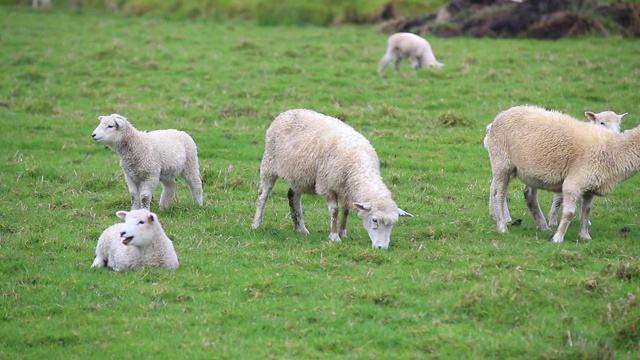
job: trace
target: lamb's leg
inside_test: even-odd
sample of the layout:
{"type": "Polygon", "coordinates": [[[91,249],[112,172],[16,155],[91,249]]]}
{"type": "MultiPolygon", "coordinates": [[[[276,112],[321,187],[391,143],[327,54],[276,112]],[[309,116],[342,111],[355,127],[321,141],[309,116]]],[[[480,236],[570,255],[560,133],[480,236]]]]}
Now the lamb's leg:
{"type": "Polygon", "coordinates": [[[499,231],[503,233],[508,233],[506,220],[504,216],[506,203],[506,195],[509,183],[509,174],[507,173],[501,174],[494,170],[494,174],[491,185],[490,203],[493,207],[493,213],[496,218],[495,221],[499,231]]]}
{"type": "Polygon", "coordinates": [[[399,71],[399,66],[402,60],[403,59],[399,56],[396,56],[394,60],[394,68],[396,73],[400,72],[399,71]]]}
{"type": "Polygon", "coordinates": [[[187,164],[187,167],[183,173],[182,176],[190,190],[192,195],[193,200],[201,206],[203,205],[203,193],[202,182],[198,168],[200,167],[196,164],[195,166],[187,164]]]}
{"type": "Polygon", "coordinates": [[[140,208],[150,210],[150,206],[153,196],[153,194],[158,184],[159,180],[154,177],[141,184],[140,188],[139,186],[140,192],[139,196],[140,198],[140,208]]]}
{"type": "Polygon", "coordinates": [[[349,209],[347,206],[343,206],[342,218],[341,221],[339,231],[339,237],[342,239],[346,238],[347,234],[347,228],[346,230],[347,221],[349,213],[349,209]]]}
{"type": "Polygon", "coordinates": [[[302,204],[302,193],[293,191],[290,187],[288,193],[288,197],[291,215],[296,231],[303,234],[309,234],[304,222],[302,204]]]}
{"type": "Polygon", "coordinates": [[[549,226],[548,226],[543,214],[539,205],[538,198],[538,193],[537,189],[532,187],[526,186],[524,190],[524,198],[525,196],[527,206],[532,216],[533,220],[536,225],[537,229],[545,231],[550,230],[549,226]]]}
{"type": "Polygon", "coordinates": [[[107,263],[106,259],[99,255],[97,255],[92,264],[91,267],[105,267],[107,263]]]}
{"type": "Polygon", "coordinates": [[[583,240],[592,240],[589,233],[590,219],[590,211],[592,204],[593,199],[593,195],[589,195],[585,194],[582,199],[581,212],[580,223],[581,225],[579,235],[583,240]]]}
{"type": "Polygon", "coordinates": [[[339,235],[338,224],[339,206],[338,208],[337,196],[335,193],[331,193],[324,197],[328,206],[330,217],[330,232],[329,239],[332,241],[336,241],[338,242],[342,240],[339,235]]]}
{"type": "Polygon", "coordinates": [[[269,175],[264,174],[261,169],[261,179],[258,194],[256,201],[256,210],[253,221],[252,226],[253,230],[257,228],[261,225],[263,217],[264,209],[268,198],[278,178],[277,176],[269,174],[269,175]]]}
{"type": "Polygon", "coordinates": [[[554,196],[552,205],[548,214],[548,222],[549,226],[553,226],[554,227],[558,225],[558,214],[559,210],[562,205],[563,199],[562,193],[561,192],[559,193],[555,193],[554,196]]]}
{"type": "Polygon", "coordinates": [[[140,194],[137,185],[133,179],[128,176],[125,171],[124,177],[127,184],[128,190],[130,194],[131,200],[131,210],[135,210],[140,209],[140,194]]]}
{"type": "Polygon", "coordinates": [[[418,58],[411,57],[410,59],[414,72],[418,72],[417,71],[421,66],[420,59],[418,58]]]}
{"type": "Polygon", "coordinates": [[[387,52],[380,61],[378,69],[378,74],[380,74],[382,75],[384,70],[393,59],[393,55],[388,52],[387,52]]]}
{"type": "Polygon", "coordinates": [[[575,213],[576,203],[578,196],[574,194],[567,193],[563,191],[563,210],[561,220],[558,227],[556,232],[552,238],[551,241],[555,243],[559,243],[563,242],[566,232],[575,213]]]}
{"type": "Polygon", "coordinates": [[[163,187],[160,199],[160,209],[164,209],[168,208],[175,194],[176,190],[176,183],[175,179],[165,179],[161,181],[163,187]]]}

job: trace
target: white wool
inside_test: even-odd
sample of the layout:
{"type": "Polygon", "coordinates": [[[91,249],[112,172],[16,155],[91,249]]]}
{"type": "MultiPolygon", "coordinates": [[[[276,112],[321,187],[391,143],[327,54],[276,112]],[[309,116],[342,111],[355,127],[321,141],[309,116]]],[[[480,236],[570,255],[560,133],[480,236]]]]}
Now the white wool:
{"type": "Polygon", "coordinates": [[[518,176],[531,190],[526,193],[528,207],[538,228],[546,230],[548,226],[540,210],[535,189],[562,192],[564,198],[562,218],[552,242],[562,242],[570,222],[574,215],[577,200],[583,197],[580,238],[589,239],[589,214],[593,196],[604,196],[625,180],[640,171],[640,127],[618,134],[604,127],[579,121],[561,113],[532,106],[517,106],[509,109],[499,114],[490,126],[484,142],[489,153],[493,175],[490,193],[491,212],[500,231],[507,232],[506,192],[511,179],[518,176]]]}
{"type": "Polygon", "coordinates": [[[398,208],[382,179],[379,169],[379,159],[374,149],[366,138],[342,121],[310,110],[302,109],[285,111],[275,119],[266,133],[264,156],[261,163],[259,196],[256,201],[256,212],[252,227],[257,228],[262,222],[264,208],[268,197],[277,179],[283,177],[290,187],[288,196],[293,221],[297,231],[305,234],[309,233],[304,223],[301,200],[303,194],[317,194],[324,198],[328,205],[331,219],[331,229],[329,238],[334,241],[339,241],[346,236],[346,222],[350,210],[356,210],[370,236],[373,247],[388,248],[392,227],[398,219],[399,213],[408,216],[412,216],[398,208]],[[338,203],[342,203],[343,209],[342,217],[338,228],[338,203]]]}
{"type": "Polygon", "coordinates": [[[159,182],[163,188],[160,201],[160,209],[168,208],[175,194],[176,188],[176,178],[180,176],[184,179],[191,191],[194,201],[202,206],[202,184],[199,171],[199,164],[196,144],[187,133],[173,129],[147,132],[138,131],[126,118],[117,114],[106,116],[99,116],[100,124],[93,132],[92,137],[94,141],[105,144],[119,155],[121,159],[120,164],[124,171],[125,178],[131,197],[131,210],[142,208],[149,210],[153,194],[159,182]]]}
{"type": "Polygon", "coordinates": [[[412,64],[412,68],[416,71],[422,67],[434,67],[439,68],[445,65],[437,61],[430,45],[427,40],[413,33],[397,33],[390,36],[388,40],[388,46],[386,52],[379,63],[378,72],[381,75],[386,67],[393,62],[396,73],[399,69],[399,65],[402,60],[408,58],[412,64]]]}
{"type": "Polygon", "coordinates": [[[123,211],[116,212],[117,216],[125,220],[125,222],[112,225],[101,234],[96,249],[96,256],[91,267],[107,267],[117,271],[137,270],[147,266],[169,269],[177,269],[179,265],[172,241],[167,237],[158,219],[157,215],[146,210],[140,209],[129,212],[123,211]]]}

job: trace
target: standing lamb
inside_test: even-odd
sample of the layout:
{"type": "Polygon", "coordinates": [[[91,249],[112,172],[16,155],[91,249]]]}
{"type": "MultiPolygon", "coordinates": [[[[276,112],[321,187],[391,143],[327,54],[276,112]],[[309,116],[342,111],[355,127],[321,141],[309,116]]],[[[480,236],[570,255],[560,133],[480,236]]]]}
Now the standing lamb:
{"type": "Polygon", "coordinates": [[[392,228],[400,216],[413,216],[398,208],[381,177],[378,157],[374,149],[367,139],[351,127],[340,120],[307,109],[297,109],[287,111],[277,116],[266,133],[265,150],[260,169],[260,183],[255,215],[252,227],[256,229],[261,225],[266,202],[279,176],[289,183],[288,197],[292,220],[297,231],[304,234],[309,234],[303,219],[302,194],[318,194],[325,200],[329,207],[331,229],[329,239],[333,241],[341,241],[347,234],[346,225],[350,207],[357,211],[372,242],[372,247],[384,249],[388,248],[392,228]],[[338,229],[338,202],[342,203],[343,208],[341,221],[338,229]]]}
{"type": "MultiPolygon", "coordinates": [[[[620,133],[620,123],[627,114],[618,115],[611,111],[606,111],[596,114],[590,111],[586,111],[585,115],[591,123],[597,126],[602,126],[618,134],[620,133]]],[[[554,194],[553,202],[548,215],[549,226],[558,226],[557,216],[558,218],[558,211],[562,203],[563,198],[561,191],[554,194]]],[[[511,222],[511,219],[506,202],[504,206],[505,213],[504,218],[506,222],[511,222]]],[[[527,194],[532,191],[538,191],[527,186],[525,186],[524,192],[526,196],[537,196],[537,194],[527,194]]],[[[492,217],[495,221],[495,217],[493,214],[493,207],[490,200],[489,210],[492,217]]],[[[488,150],[487,143],[488,138],[485,136],[484,144],[486,149],[488,150]]],[[[491,127],[491,123],[487,127],[487,134],[491,127]]]]}
{"type": "Polygon", "coordinates": [[[153,194],[160,181],[163,188],[160,200],[160,208],[164,209],[169,206],[175,194],[176,188],[176,179],[179,175],[184,179],[190,189],[194,201],[201,205],[203,204],[203,195],[202,184],[199,171],[199,164],[196,144],[187,133],[173,129],[147,132],[138,131],[127,119],[117,113],[107,116],[98,116],[100,123],[92,135],[93,140],[106,145],[121,157],[120,164],[124,171],[124,175],[131,197],[131,210],[142,209],[150,210],[150,206],[153,194]]]}
{"type": "Polygon", "coordinates": [[[157,215],[146,210],[140,209],[129,212],[119,211],[115,214],[126,222],[118,223],[107,228],[100,236],[96,249],[96,257],[91,267],[107,267],[117,271],[136,270],[148,266],[170,269],[177,269],[179,265],[178,259],[171,240],[166,235],[158,219],[157,215]]]}
{"type": "MultiPolygon", "coordinates": [[[[490,206],[498,228],[502,233],[507,233],[506,204],[505,200],[508,186],[513,177],[517,177],[532,189],[541,189],[563,193],[563,214],[557,230],[552,239],[553,242],[562,242],[576,209],[576,202],[582,197],[583,203],[580,219],[580,237],[589,241],[589,217],[593,196],[605,196],[622,182],[640,171],[640,126],[619,135],[603,127],[581,122],[561,113],[532,106],[516,106],[500,113],[492,123],[485,140],[489,154],[493,175],[490,193],[490,206]]],[[[545,230],[549,229],[540,209],[535,191],[525,193],[528,207],[538,229],[545,230]]]]}
{"type": "Polygon", "coordinates": [[[379,64],[378,73],[382,75],[385,68],[392,62],[394,63],[395,71],[399,72],[399,65],[402,60],[407,58],[411,61],[412,67],[415,71],[422,67],[433,67],[440,68],[445,65],[437,61],[430,45],[428,41],[417,35],[412,33],[395,33],[389,37],[387,49],[379,64]]]}

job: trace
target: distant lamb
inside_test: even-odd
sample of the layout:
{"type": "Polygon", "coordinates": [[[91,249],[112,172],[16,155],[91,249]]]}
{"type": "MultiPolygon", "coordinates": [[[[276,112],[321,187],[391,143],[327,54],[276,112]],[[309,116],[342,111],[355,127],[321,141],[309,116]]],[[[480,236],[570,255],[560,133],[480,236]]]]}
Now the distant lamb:
{"type": "MultiPolygon", "coordinates": [[[[590,111],[586,111],[585,116],[589,119],[592,124],[606,128],[618,134],[620,133],[620,125],[622,120],[627,114],[618,115],[611,111],[606,111],[596,114],[590,111]]],[[[557,218],[559,209],[562,204],[563,197],[561,191],[554,194],[553,202],[548,215],[549,226],[557,226],[558,222],[557,218]]],[[[504,217],[505,221],[510,222],[512,220],[507,207],[506,202],[504,206],[505,213],[504,217]]],[[[528,192],[535,191],[538,190],[525,186],[524,192],[526,197],[528,192]]],[[[493,208],[490,200],[490,213],[493,219],[496,219],[492,212],[493,208]]],[[[485,148],[488,149],[486,142],[488,138],[485,136],[485,148]]],[[[487,127],[487,134],[491,127],[491,123],[487,127]]],[[[537,196],[537,192],[536,194],[529,194],[529,196],[537,196]]]]}
{"type": "Polygon", "coordinates": [[[150,206],[153,194],[159,182],[162,183],[163,189],[160,200],[160,208],[164,209],[169,206],[175,194],[176,188],[176,179],[179,175],[184,179],[190,189],[194,201],[201,205],[203,204],[203,192],[199,169],[199,164],[196,144],[187,133],[173,129],[152,131],[148,133],[136,130],[128,120],[119,114],[114,114],[106,116],[99,116],[100,125],[93,132],[92,137],[94,141],[105,144],[121,157],[120,164],[124,171],[124,175],[131,197],[131,210],[142,209],[150,210],[150,206]]]}
{"type": "Polygon", "coordinates": [[[379,64],[378,73],[383,74],[384,69],[392,62],[394,63],[395,71],[399,72],[399,65],[402,60],[408,58],[411,62],[413,70],[416,71],[422,67],[433,67],[440,68],[445,65],[437,61],[430,45],[424,38],[412,33],[397,33],[390,36],[388,40],[388,46],[386,51],[379,64]]]}
{"type": "Polygon", "coordinates": [[[367,139],[351,127],[340,120],[307,109],[296,109],[284,112],[277,116],[266,133],[265,150],[260,169],[260,183],[254,219],[252,226],[255,230],[261,225],[266,202],[278,178],[284,178],[289,185],[288,197],[292,220],[297,231],[304,234],[309,234],[303,219],[302,194],[319,194],[327,203],[329,208],[331,229],[329,239],[333,241],[340,241],[347,235],[346,224],[350,208],[355,209],[362,220],[372,242],[372,247],[384,249],[388,248],[392,228],[400,216],[413,216],[398,208],[381,177],[378,156],[367,139]],[[338,229],[338,202],[342,203],[343,208],[341,221],[338,229]]]}
{"type": "Polygon", "coordinates": [[[171,240],[166,235],[158,219],[157,215],[146,210],[141,209],[128,212],[119,210],[116,214],[119,218],[124,219],[125,223],[117,223],[107,228],[100,237],[96,249],[96,257],[91,267],[107,267],[117,271],[137,270],[147,266],[169,269],[177,269],[179,265],[178,259],[171,240]]]}
{"type": "MultiPolygon", "coordinates": [[[[583,203],[580,219],[580,238],[590,241],[589,228],[589,217],[593,196],[605,196],[622,182],[640,171],[640,127],[618,134],[603,127],[581,122],[561,113],[532,106],[517,106],[504,111],[497,116],[489,128],[485,141],[489,154],[493,175],[490,193],[490,204],[497,227],[503,233],[507,233],[506,196],[508,186],[513,177],[517,177],[532,189],[541,189],[563,193],[563,214],[557,230],[552,239],[553,242],[562,242],[576,209],[576,202],[582,197],[583,203]]],[[[525,193],[528,207],[538,229],[543,230],[549,229],[540,209],[535,190],[525,193]]]]}

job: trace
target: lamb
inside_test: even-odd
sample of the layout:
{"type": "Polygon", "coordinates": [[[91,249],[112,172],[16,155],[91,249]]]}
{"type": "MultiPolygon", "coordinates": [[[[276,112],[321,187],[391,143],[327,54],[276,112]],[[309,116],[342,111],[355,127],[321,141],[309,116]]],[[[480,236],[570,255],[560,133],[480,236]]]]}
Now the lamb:
{"type": "MultiPolygon", "coordinates": [[[[590,111],[586,111],[585,115],[592,124],[606,128],[618,134],[620,133],[620,125],[622,120],[627,114],[618,115],[611,111],[606,111],[596,114],[590,111]]],[[[554,194],[553,202],[548,215],[549,226],[557,226],[558,211],[562,203],[562,193],[560,192],[554,194]]],[[[511,222],[511,218],[506,204],[504,205],[505,213],[505,221],[511,222]]],[[[531,191],[536,191],[526,185],[524,191],[526,197],[526,194],[531,191]]],[[[490,202],[490,214],[495,220],[495,218],[492,212],[493,208],[490,202]]],[[[487,134],[491,127],[491,123],[487,127],[487,134]]],[[[486,143],[487,139],[485,136],[485,149],[488,149],[486,143]]],[[[531,196],[538,196],[535,194],[531,196]]]]}
{"type": "Polygon", "coordinates": [[[179,265],[178,259],[172,242],[165,233],[157,215],[144,209],[140,209],[129,212],[125,211],[119,211],[115,214],[126,222],[118,223],[107,228],[99,238],[96,250],[96,256],[91,267],[107,267],[117,271],[137,270],[147,266],[169,269],[177,269],[179,265]]]}
{"type": "Polygon", "coordinates": [[[407,58],[411,61],[412,67],[416,73],[420,67],[433,67],[440,68],[445,65],[437,61],[430,45],[428,41],[417,35],[412,33],[401,32],[391,35],[388,40],[388,46],[386,51],[379,64],[378,73],[382,75],[384,70],[389,63],[394,62],[395,72],[399,72],[399,65],[402,60],[407,58]]]}
{"type": "Polygon", "coordinates": [[[291,215],[295,228],[300,233],[309,234],[303,218],[302,201],[302,194],[318,194],[327,202],[330,215],[330,240],[340,242],[347,234],[346,226],[348,213],[352,210],[357,211],[370,238],[374,248],[388,249],[392,228],[400,216],[412,217],[412,215],[397,207],[381,177],[378,156],[369,141],[350,126],[335,118],[306,109],[294,109],[282,113],[276,117],[266,133],[265,150],[260,169],[260,183],[252,229],[256,229],[261,225],[266,202],[278,178],[284,178],[289,184],[288,196],[291,215]],[[339,201],[343,207],[341,222],[338,229],[339,201]]]}
{"type": "MultiPolygon", "coordinates": [[[[506,204],[505,198],[509,183],[515,175],[532,189],[541,189],[563,193],[563,212],[559,226],[551,240],[556,243],[562,242],[576,209],[576,203],[582,196],[583,204],[580,216],[580,239],[589,240],[589,217],[593,196],[604,196],[613,190],[622,182],[640,171],[640,126],[619,135],[603,127],[581,122],[559,112],[546,110],[535,106],[517,106],[498,114],[488,131],[485,141],[489,154],[493,176],[490,193],[491,212],[500,232],[507,233],[506,204]]],[[[543,230],[549,229],[538,203],[534,190],[525,194],[528,208],[538,229],[543,230]]]]}
{"type": "Polygon", "coordinates": [[[175,194],[176,188],[176,179],[179,175],[184,179],[190,189],[194,201],[201,206],[203,202],[203,192],[196,144],[187,133],[173,129],[147,132],[138,131],[127,119],[117,113],[106,116],[98,116],[100,123],[92,134],[93,141],[106,145],[120,156],[120,162],[131,197],[131,210],[142,209],[150,210],[151,201],[155,190],[160,181],[163,188],[160,200],[160,208],[164,209],[169,206],[175,194]]]}

